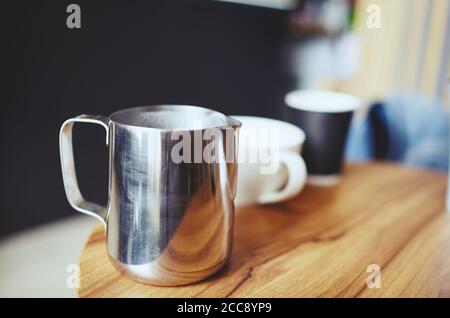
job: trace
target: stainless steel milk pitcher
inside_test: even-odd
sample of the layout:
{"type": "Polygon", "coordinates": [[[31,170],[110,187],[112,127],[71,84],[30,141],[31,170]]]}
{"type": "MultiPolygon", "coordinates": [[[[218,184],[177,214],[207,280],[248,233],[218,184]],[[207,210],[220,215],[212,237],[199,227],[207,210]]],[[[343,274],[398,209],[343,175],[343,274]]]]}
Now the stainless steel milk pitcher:
{"type": "Polygon", "coordinates": [[[113,264],[120,270],[143,282],[158,285],[182,285],[201,280],[214,273],[224,265],[230,256],[232,243],[234,203],[237,169],[237,134],[241,123],[222,114],[202,107],[178,105],[162,105],[132,108],[119,111],[108,117],[89,115],[83,115],[64,121],[60,131],[60,154],[65,191],[69,202],[74,209],[98,218],[106,226],[107,250],[113,264]],[[106,130],[109,147],[109,199],[106,207],[85,200],[79,189],[75,170],[72,143],[72,128],[74,123],[92,123],[102,125],[106,130]]]}

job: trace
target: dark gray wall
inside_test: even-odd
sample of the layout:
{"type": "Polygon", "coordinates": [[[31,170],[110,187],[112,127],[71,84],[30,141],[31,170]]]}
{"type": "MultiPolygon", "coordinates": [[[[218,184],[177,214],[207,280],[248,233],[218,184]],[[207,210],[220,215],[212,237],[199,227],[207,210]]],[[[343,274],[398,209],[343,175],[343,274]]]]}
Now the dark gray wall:
{"type": "MultiPolygon", "coordinates": [[[[2,2],[1,35],[1,149],[1,187],[0,236],[37,224],[77,213],[69,207],[64,194],[60,171],[58,144],[59,127],[65,119],[82,113],[109,114],[116,110],[132,106],[163,103],[178,103],[208,106],[228,114],[253,114],[276,117],[280,114],[277,107],[289,85],[281,66],[282,49],[286,36],[286,12],[203,0],[114,1],[35,1],[9,0],[2,2]],[[77,30],[66,29],[66,5],[74,2],[82,8],[82,28],[77,30]]],[[[98,127],[83,127],[75,130],[75,147],[80,186],[88,199],[106,203],[107,191],[107,150],[104,144],[104,132],[98,127]]]]}

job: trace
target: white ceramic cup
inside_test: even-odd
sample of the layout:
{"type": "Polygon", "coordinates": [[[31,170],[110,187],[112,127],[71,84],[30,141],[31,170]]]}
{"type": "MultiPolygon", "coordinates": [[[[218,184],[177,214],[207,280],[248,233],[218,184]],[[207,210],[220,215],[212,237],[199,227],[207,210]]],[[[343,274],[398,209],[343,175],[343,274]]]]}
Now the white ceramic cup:
{"type": "Polygon", "coordinates": [[[256,204],[265,204],[274,203],[289,199],[298,195],[304,187],[307,177],[306,166],[303,159],[300,155],[305,138],[304,132],[294,125],[282,121],[266,118],[247,116],[231,116],[243,123],[239,133],[239,139],[237,192],[235,202],[236,206],[244,206],[256,204]]]}

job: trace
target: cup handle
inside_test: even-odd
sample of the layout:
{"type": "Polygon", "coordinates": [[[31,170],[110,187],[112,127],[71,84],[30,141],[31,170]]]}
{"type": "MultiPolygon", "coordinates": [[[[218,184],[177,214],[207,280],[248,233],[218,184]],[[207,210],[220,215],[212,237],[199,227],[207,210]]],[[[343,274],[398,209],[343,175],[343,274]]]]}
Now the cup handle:
{"type": "Polygon", "coordinates": [[[306,166],[304,160],[298,153],[294,152],[280,152],[280,164],[286,165],[288,172],[288,177],[287,184],[281,190],[273,192],[264,193],[258,197],[258,204],[265,204],[274,203],[294,197],[300,193],[304,186],[306,182],[307,174],[306,166]]]}
{"type": "Polygon", "coordinates": [[[100,125],[106,129],[106,146],[109,142],[109,118],[107,117],[95,115],[81,115],[74,118],[69,119],[64,122],[61,127],[59,136],[60,156],[64,186],[66,195],[70,205],[76,210],[80,212],[94,217],[101,221],[104,225],[106,229],[107,208],[99,204],[87,201],[84,199],[80,191],[77,180],[74,162],[72,138],[72,133],[74,122],[83,123],[91,123],[100,125]]]}

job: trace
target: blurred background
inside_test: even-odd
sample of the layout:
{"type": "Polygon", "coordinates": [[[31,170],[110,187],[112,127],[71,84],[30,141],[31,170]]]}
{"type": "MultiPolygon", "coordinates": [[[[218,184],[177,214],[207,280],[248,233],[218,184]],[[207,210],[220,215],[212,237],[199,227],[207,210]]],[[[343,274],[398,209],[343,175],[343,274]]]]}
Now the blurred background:
{"type": "MultiPolygon", "coordinates": [[[[95,221],[76,213],[66,201],[60,172],[58,136],[60,126],[65,119],[84,113],[107,115],[117,110],[133,106],[166,103],[201,105],[229,114],[283,118],[283,96],[294,89],[329,89],[351,93],[363,99],[365,105],[355,116],[348,139],[346,153],[347,161],[388,160],[429,169],[448,171],[448,115],[450,63],[450,0],[194,0],[76,1],[81,9],[81,29],[68,29],[66,7],[75,1],[36,1],[9,0],[2,3],[1,36],[1,126],[0,296],[71,296],[75,292],[66,288],[67,264],[76,263],[81,248],[95,221]],[[42,273],[45,269],[52,274],[52,280],[42,273]]],[[[86,198],[95,202],[107,202],[107,152],[102,128],[89,126],[75,127],[75,153],[80,186],[86,198]]]]}

